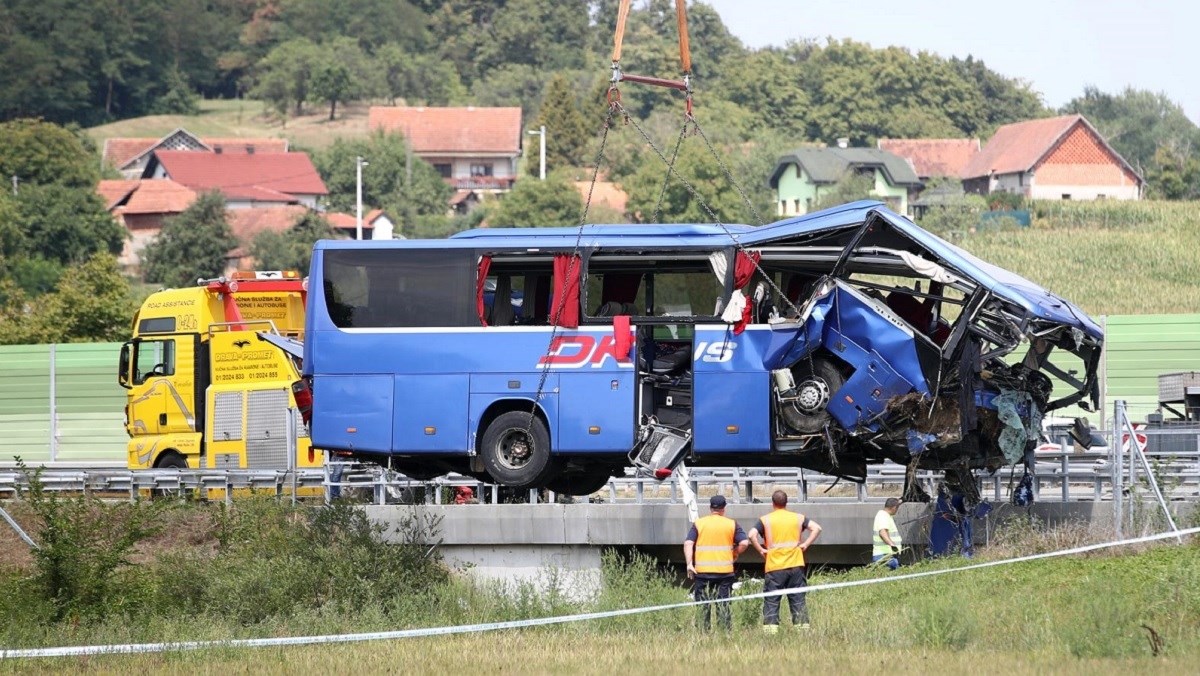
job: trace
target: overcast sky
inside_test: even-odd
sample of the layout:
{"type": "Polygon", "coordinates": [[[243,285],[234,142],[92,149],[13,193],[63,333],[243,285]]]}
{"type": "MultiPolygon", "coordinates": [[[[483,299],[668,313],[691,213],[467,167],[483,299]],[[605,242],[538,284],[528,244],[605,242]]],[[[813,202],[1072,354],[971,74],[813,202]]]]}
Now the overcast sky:
{"type": "Polygon", "coordinates": [[[945,0],[703,0],[717,9],[727,27],[749,47],[781,46],[790,40],[806,38],[850,38],[879,47],[895,45],[934,52],[944,57],[973,55],[999,74],[1028,81],[1048,105],[1056,108],[1082,94],[1085,85],[1094,85],[1104,92],[1119,93],[1127,86],[1163,93],[1181,105],[1192,121],[1200,123],[1200,57],[1195,34],[1200,27],[1200,2],[1189,0],[1010,0],[992,3],[945,0]]]}

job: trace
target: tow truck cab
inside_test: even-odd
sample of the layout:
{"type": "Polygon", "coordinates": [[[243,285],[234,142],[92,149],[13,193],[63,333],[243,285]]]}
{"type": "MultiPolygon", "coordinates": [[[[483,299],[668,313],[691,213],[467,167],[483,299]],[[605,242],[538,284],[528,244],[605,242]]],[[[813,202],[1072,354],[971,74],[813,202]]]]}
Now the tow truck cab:
{"type": "Polygon", "coordinates": [[[304,329],[305,282],[294,271],[282,272],[236,273],[231,277],[200,281],[196,287],[162,290],[150,295],[133,318],[131,339],[121,347],[118,382],[126,390],[125,425],[129,437],[127,465],[131,468],[277,468],[318,466],[321,458],[312,451],[304,418],[311,402],[308,386],[299,373],[298,355],[304,329]]]}

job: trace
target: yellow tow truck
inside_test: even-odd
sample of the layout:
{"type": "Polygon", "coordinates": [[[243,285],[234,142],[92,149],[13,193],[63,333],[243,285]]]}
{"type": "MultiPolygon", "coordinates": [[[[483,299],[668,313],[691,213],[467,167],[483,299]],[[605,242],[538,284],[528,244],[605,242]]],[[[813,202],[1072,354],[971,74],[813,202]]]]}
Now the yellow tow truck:
{"type": "Polygon", "coordinates": [[[127,391],[125,426],[129,435],[128,468],[288,469],[320,466],[323,458],[311,448],[306,422],[311,406],[311,391],[298,370],[304,327],[306,286],[296,272],[278,272],[237,273],[231,277],[200,281],[196,287],[164,290],[149,295],[133,318],[132,339],[121,348],[118,381],[127,391]]]}

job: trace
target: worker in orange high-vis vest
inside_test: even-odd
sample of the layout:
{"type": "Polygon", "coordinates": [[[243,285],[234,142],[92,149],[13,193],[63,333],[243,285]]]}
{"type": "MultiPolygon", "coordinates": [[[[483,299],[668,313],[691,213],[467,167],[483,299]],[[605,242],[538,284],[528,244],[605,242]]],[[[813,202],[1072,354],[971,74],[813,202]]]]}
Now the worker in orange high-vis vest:
{"type": "MultiPolygon", "coordinates": [[[[788,496],[783,490],[776,490],[772,496],[773,511],[760,519],[750,533],[750,539],[757,551],[765,558],[765,591],[769,592],[784,589],[800,589],[807,586],[805,552],[822,531],[821,526],[801,513],[790,512],[787,508],[788,496]]],[[[804,591],[787,593],[792,620],[792,627],[796,629],[808,629],[810,625],[804,591]]],[[[763,621],[764,632],[774,634],[778,632],[781,597],[777,595],[764,598],[763,621]]]]}
{"type": "Polygon", "coordinates": [[[723,628],[729,630],[733,627],[729,599],[734,579],[734,563],[739,555],[749,547],[749,540],[741,527],[732,519],[725,516],[726,499],[719,494],[710,499],[710,515],[698,519],[691,525],[684,543],[684,551],[689,579],[694,579],[693,593],[696,601],[718,600],[715,604],[709,603],[700,606],[700,616],[705,632],[711,629],[711,607],[716,604],[716,614],[723,628]]]}

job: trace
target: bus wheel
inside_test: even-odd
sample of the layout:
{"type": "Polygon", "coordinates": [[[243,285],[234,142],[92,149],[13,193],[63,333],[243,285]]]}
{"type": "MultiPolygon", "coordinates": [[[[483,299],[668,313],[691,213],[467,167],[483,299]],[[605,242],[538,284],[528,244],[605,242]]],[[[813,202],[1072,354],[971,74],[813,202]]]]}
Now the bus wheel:
{"type": "Polygon", "coordinates": [[[819,434],[833,420],[827,408],[832,396],[844,385],[845,379],[834,364],[824,359],[819,357],[808,360],[804,360],[792,368],[796,384],[796,395],[793,401],[779,408],[786,424],[794,430],[803,434],[819,434]]]}
{"type": "Polygon", "coordinates": [[[611,477],[607,471],[597,473],[577,474],[561,477],[557,477],[547,482],[547,488],[556,493],[569,496],[587,496],[599,491],[607,485],[611,477]]]}
{"type": "Polygon", "coordinates": [[[537,417],[528,412],[510,411],[499,416],[488,426],[483,436],[481,452],[484,465],[490,475],[497,483],[519,489],[540,487],[552,469],[549,435],[544,423],[537,417]]]}

